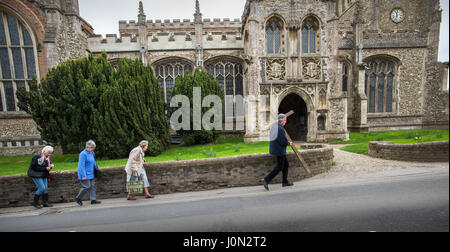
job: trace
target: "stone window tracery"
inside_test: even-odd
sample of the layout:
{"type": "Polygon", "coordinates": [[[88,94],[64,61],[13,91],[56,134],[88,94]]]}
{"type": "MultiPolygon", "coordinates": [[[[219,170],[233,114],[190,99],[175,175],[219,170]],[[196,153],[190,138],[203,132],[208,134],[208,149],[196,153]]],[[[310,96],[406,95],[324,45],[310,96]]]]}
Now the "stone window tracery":
{"type": "Polygon", "coordinates": [[[394,89],[395,71],[395,67],[394,63],[388,60],[384,59],[374,59],[368,62],[368,67],[365,73],[365,92],[368,98],[368,113],[388,113],[393,112],[394,89]]]}
{"type": "Polygon", "coordinates": [[[172,59],[174,60],[164,61],[165,62],[155,64],[154,68],[155,70],[155,75],[159,82],[161,89],[163,98],[166,104],[169,104],[171,99],[171,91],[174,86],[175,80],[178,76],[183,75],[187,71],[193,74],[193,65],[186,61],[179,59],[172,59]]]}
{"type": "Polygon", "coordinates": [[[317,53],[318,49],[319,33],[319,23],[317,19],[313,17],[307,17],[304,21],[302,25],[301,32],[302,40],[302,53],[306,54],[317,53]]]}
{"type": "Polygon", "coordinates": [[[273,17],[267,22],[266,27],[266,33],[267,49],[267,53],[270,54],[281,54],[284,50],[284,27],[283,23],[280,19],[276,17],[273,17]]]}
{"type": "Polygon", "coordinates": [[[347,92],[348,90],[349,74],[349,65],[347,63],[343,63],[342,76],[342,90],[343,92],[347,92]]]}
{"type": "MultiPolygon", "coordinates": [[[[224,105],[227,110],[233,110],[233,103],[241,101],[234,98],[239,95],[243,96],[243,90],[244,92],[243,83],[243,69],[242,64],[236,61],[228,59],[217,59],[205,63],[205,68],[219,83],[224,94],[229,97],[226,98],[232,98],[234,99],[224,99],[224,105]]],[[[231,111],[226,111],[226,115],[232,115],[231,111]]],[[[237,112],[232,114],[237,115],[237,112]]]]}
{"type": "Polygon", "coordinates": [[[14,112],[19,110],[15,93],[19,89],[28,87],[28,82],[34,78],[38,79],[37,73],[35,44],[32,38],[31,33],[24,23],[10,13],[3,9],[0,9],[0,112],[14,112]]]}

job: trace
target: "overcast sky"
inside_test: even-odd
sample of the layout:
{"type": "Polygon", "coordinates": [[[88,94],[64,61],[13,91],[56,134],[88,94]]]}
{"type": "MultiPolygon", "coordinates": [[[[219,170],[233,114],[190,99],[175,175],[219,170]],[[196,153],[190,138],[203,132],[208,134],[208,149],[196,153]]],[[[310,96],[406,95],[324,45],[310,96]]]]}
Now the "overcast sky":
{"type": "MultiPolygon", "coordinates": [[[[118,20],[137,20],[138,10],[138,0],[79,0],[80,16],[92,25],[96,34],[119,34],[118,29],[118,20]]],[[[148,20],[165,19],[193,19],[193,15],[195,11],[195,0],[142,0],[144,6],[144,10],[148,20]]],[[[244,8],[246,0],[200,0],[200,8],[203,18],[228,18],[232,19],[237,18],[241,18],[244,8]]],[[[441,27],[440,49],[439,58],[440,61],[449,61],[449,0],[441,0],[441,6],[443,13],[441,27]]]]}

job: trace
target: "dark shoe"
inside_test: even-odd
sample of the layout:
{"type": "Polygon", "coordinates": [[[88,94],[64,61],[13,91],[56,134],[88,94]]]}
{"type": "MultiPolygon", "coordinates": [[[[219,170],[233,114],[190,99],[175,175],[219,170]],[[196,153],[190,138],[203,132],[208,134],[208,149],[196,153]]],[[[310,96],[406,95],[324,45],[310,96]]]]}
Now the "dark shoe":
{"type": "Polygon", "coordinates": [[[133,200],[131,201],[137,200],[133,195],[129,194],[128,193],[127,200],[133,200]]]}
{"type": "Polygon", "coordinates": [[[34,199],[32,203],[32,207],[33,206],[37,209],[41,209],[42,207],[39,203],[39,201],[40,195],[34,195],[34,199]]]}
{"type": "Polygon", "coordinates": [[[76,202],[79,206],[82,206],[83,204],[81,200],[82,199],[75,198],[76,202]]]}
{"type": "Polygon", "coordinates": [[[294,184],[293,183],[288,181],[287,183],[283,183],[282,186],[282,187],[293,186],[294,184]]]}
{"type": "Polygon", "coordinates": [[[150,198],[154,198],[155,196],[151,194],[149,194],[145,196],[146,199],[150,198]]]}
{"type": "Polygon", "coordinates": [[[93,200],[92,199],[91,204],[101,204],[101,201],[93,200]]]}
{"type": "Polygon", "coordinates": [[[268,183],[264,180],[266,179],[261,179],[260,182],[263,183],[264,187],[267,191],[269,190],[268,183]]]}
{"type": "Polygon", "coordinates": [[[46,207],[53,207],[53,205],[48,203],[48,194],[44,194],[42,195],[43,201],[43,206],[46,207]]]}

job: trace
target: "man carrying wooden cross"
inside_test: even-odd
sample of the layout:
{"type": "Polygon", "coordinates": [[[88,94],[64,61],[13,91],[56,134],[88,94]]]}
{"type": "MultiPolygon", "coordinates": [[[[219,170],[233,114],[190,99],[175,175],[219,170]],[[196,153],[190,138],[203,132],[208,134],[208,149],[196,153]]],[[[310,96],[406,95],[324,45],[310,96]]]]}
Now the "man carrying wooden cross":
{"type": "Polygon", "coordinates": [[[277,165],[265,178],[261,179],[265,189],[269,190],[268,185],[275,176],[282,170],[282,187],[290,186],[294,186],[292,182],[288,181],[288,170],[289,164],[286,155],[286,147],[289,145],[294,147],[294,144],[287,139],[286,133],[283,126],[287,123],[287,116],[284,114],[278,114],[278,123],[273,125],[270,131],[270,154],[276,156],[277,160],[277,165]]]}

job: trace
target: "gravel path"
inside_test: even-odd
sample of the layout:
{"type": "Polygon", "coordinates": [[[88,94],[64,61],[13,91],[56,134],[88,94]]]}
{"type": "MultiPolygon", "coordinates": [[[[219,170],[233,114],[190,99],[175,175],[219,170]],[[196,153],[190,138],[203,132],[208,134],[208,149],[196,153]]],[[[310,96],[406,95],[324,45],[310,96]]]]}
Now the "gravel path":
{"type": "Polygon", "coordinates": [[[325,178],[339,178],[354,177],[356,178],[370,175],[378,173],[388,172],[396,170],[416,168],[418,169],[441,170],[449,169],[449,162],[423,163],[388,160],[374,158],[367,155],[357,154],[338,149],[346,145],[331,145],[334,149],[334,157],[335,165],[326,173],[313,177],[318,179],[325,178]]]}

